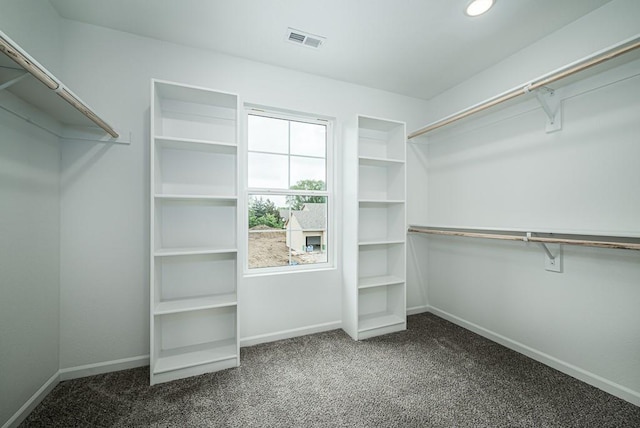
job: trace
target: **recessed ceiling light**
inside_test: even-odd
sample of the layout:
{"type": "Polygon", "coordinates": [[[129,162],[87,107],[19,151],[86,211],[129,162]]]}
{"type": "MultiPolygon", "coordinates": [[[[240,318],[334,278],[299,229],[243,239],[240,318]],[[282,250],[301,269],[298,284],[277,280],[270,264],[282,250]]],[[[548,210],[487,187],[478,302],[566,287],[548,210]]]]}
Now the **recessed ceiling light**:
{"type": "Polygon", "coordinates": [[[466,6],[465,12],[467,15],[472,17],[481,15],[488,11],[494,4],[496,0],[473,0],[466,6]]]}

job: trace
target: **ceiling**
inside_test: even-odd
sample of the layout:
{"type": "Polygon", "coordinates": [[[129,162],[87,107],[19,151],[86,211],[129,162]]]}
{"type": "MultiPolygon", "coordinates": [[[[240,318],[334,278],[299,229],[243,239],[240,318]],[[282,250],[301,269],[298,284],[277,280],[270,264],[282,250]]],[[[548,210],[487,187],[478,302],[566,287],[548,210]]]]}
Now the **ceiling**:
{"type": "Polygon", "coordinates": [[[506,57],[601,6],[611,0],[499,0],[486,15],[471,18],[462,13],[469,0],[133,0],[49,0],[61,17],[148,37],[229,54],[279,66],[419,98],[428,99],[452,87],[506,57]],[[326,42],[318,50],[288,43],[285,36],[288,27],[326,37],[326,42]]]}

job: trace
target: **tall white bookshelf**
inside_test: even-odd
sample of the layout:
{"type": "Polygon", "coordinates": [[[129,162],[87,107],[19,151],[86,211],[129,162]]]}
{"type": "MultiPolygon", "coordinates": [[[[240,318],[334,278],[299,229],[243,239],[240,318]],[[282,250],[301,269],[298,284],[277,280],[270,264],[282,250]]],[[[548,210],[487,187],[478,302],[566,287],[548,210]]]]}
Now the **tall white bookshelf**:
{"type": "Polygon", "coordinates": [[[154,384],[233,367],[240,365],[237,284],[239,275],[238,248],[238,229],[239,221],[238,198],[239,168],[238,138],[239,102],[237,95],[153,79],[151,87],[150,206],[150,383],[154,384]]]}
{"type": "Polygon", "coordinates": [[[343,270],[343,328],[355,341],[406,329],[406,125],[400,122],[359,115],[353,125],[345,127],[344,162],[344,219],[343,251],[345,263],[343,270]]]}

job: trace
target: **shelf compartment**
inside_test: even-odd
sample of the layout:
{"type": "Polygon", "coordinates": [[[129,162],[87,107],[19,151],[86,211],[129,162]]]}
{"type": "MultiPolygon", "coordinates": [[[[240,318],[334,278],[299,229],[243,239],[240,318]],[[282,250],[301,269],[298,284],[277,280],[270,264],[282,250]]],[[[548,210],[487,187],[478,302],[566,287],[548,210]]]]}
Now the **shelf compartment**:
{"type": "Polygon", "coordinates": [[[404,279],[398,276],[388,275],[383,275],[379,276],[369,277],[363,278],[359,278],[358,283],[358,288],[361,289],[377,287],[404,283],[404,279]]]}
{"type": "Polygon", "coordinates": [[[405,243],[396,243],[394,244],[375,244],[360,246],[358,252],[358,275],[360,281],[367,281],[368,278],[375,277],[390,276],[395,277],[404,278],[405,274],[405,243]]]}
{"type": "Polygon", "coordinates": [[[404,283],[395,284],[371,288],[360,289],[358,301],[359,312],[358,323],[358,331],[363,332],[369,330],[406,323],[404,289],[404,283]]]}
{"type": "Polygon", "coordinates": [[[358,198],[361,200],[404,200],[405,196],[405,165],[402,163],[386,163],[372,162],[369,160],[360,159],[359,168],[359,181],[358,198]]]}
{"type": "Polygon", "coordinates": [[[385,327],[387,327],[399,324],[404,324],[406,321],[406,319],[402,317],[397,315],[384,312],[364,315],[359,318],[359,332],[364,332],[385,327]]]}
{"type": "Polygon", "coordinates": [[[233,306],[159,315],[155,317],[154,333],[155,337],[155,353],[157,357],[153,369],[154,374],[191,367],[223,360],[237,358],[238,350],[236,337],[237,333],[237,308],[233,306]]]}
{"type": "Polygon", "coordinates": [[[154,297],[155,313],[166,313],[170,311],[191,310],[198,307],[211,307],[228,305],[236,301],[236,285],[237,267],[236,254],[232,253],[196,255],[174,257],[163,257],[156,260],[154,271],[154,297]]]}
{"type": "Polygon", "coordinates": [[[404,242],[406,235],[404,204],[382,204],[360,203],[359,208],[358,239],[359,238],[360,245],[373,242],[404,242]]]}
{"type": "Polygon", "coordinates": [[[210,363],[237,358],[237,349],[235,340],[226,340],[224,341],[214,342],[205,344],[179,348],[168,351],[161,352],[159,357],[156,362],[153,373],[158,374],[187,368],[210,363]]]}
{"type": "Polygon", "coordinates": [[[158,200],[155,205],[155,255],[162,255],[162,251],[185,251],[191,253],[195,250],[222,250],[236,247],[236,213],[237,209],[235,201],[202,200],[158,200]]]}
{"type": "Polygon", "coordinates": [[[237,143],[237,130],[238,96],[231,94],[167,82],[155,81],[154,111],[155,115],[155,135],[201,140],[219,141],[229,143],[237,143]]]}
{"type": "Polygon", "coordinates": [[[359,137],[358,144],[358,150],[359,156],[377,157],[386,159],[404,161],[405,157],[405,144],[406,140],[405,127],[403,123],[360,116],[358,120],[358,133],[359,137]]]}
{"type": "Polygon", "coordinates": [[[155,191],[159,194],[218,196],[233,197],[237,195],[237,146],[231,145],[208,144],[160,139],[155,142],[154,171],[155,191]]]}

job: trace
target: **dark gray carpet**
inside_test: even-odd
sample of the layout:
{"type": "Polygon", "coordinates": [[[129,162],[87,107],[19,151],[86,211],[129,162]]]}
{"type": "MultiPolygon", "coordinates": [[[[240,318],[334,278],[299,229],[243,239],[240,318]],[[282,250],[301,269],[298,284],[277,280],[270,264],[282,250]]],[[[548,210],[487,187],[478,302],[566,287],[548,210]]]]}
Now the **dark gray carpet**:
{"type": "Polygon", "coordinates": [[[148,367],[95,376],[60,383],[23,423],[24,427],[384,427],[640,427],[640,408],[612,396],[430,314],[421,314],[408,317],[408,331],[355,343],[341,329],[242,349],[242,367],[150,387],[148,383],[148,367]]]}

